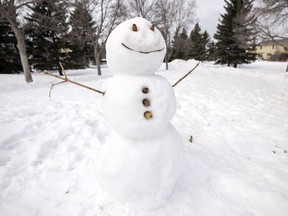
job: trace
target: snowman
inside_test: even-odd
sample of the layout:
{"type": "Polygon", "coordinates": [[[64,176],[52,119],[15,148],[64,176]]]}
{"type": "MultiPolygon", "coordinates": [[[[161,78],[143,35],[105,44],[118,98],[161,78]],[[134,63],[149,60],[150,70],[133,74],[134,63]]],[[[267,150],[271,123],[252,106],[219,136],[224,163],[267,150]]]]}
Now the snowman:
{"type": "Polygon", "coordinates": [[[166,50],[165,42],[159,30],[146,19],[138,17],[126,21],[117,26],[109,36],[106,45],[108,68],[113,72],[114,76],[108,80],[105,90],[105,95],[103,99],[103,115],[113,131],[99,152],[97,166],[97,177],[102,187],[113,197],[130,207],[136,209],[154,209],[164,205],[174,189],[181,174],[183,163],[183,144],[180,137],[170,122],[176,110],[176,101],[173,89],[170,83],[163,77],[155,74],[162,63],[166,50]]]}

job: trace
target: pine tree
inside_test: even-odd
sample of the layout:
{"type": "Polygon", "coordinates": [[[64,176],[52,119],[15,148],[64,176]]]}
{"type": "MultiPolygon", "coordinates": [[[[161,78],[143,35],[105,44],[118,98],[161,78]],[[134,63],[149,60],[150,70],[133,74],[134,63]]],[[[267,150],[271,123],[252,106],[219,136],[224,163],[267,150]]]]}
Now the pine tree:
{"type": "Polygon", "coordinates": [[[6,19],[3,19],[0,23],[0,73],[18,73],[23,70],[22,69],[19,53],[18,49],[17,48],[17,41],[15,35],[11,29],[11,27],[9,23],[6,19]]]}
{"type": "Polygon", "coordinates": [[[205,60],[211,61],[215,61],[216,59],[215,54],[216,50],[216,46],[214,42],[215,41],[213,41],[209,43],[207,49],[207,59],[205,60]]]}
{"type": "Polygon", "coordinates": [[[229,67],[232,63],[235,68],[239,64],[244,63],[248,63],[253,59],[248,55],[247,50],[249,50],[251,40],[254,34],[251,27],[255,21],[254,16],[250,16],[253,0],[225,0],[226,6],[224,7],[226,11],[221,17],[221,21],[217,27],[217,31],[214,37],[217,41],[216,46],[216,50],[215,54],[217,58],[216,64],[228,64],[229,67]]]}
{"type": "Polygon", "coordinates": [[[187,60],[188,59],[187,52],[185,49],[187,49],[187,47],[188,37],[187,32],[185,28],[183,28],[181,33],[176,35],[175,34],[173,45],[173,49],[172,60],[177,59],[183,59],[187,60]]]}
{"type": "Polygon", "coordinates": [[[92,18],[87,5],[85,5],[85,1],[80,1],[75,3],[75,9],[72,13],[70,19],[71,31],[69,34],[69,47],[72,51],[70,54],[70,59],[69,64],[74,66],[76,68],[83,68],[88,66],[89,60],[94,55],[92,41],[96,31],[95,23],[92,18]]]}
{"type": "Polygon", "coordinates": [[[58,68],[61,73],[58,62],[62,60],[68,55],[67,45],[65,43],[65,36],[67,33],[68,28],[66,8],[64,2],[60,0],[43,0],[34,2],[33,13],[27,17],[28,23],[26,26],[26,33],[29,37],[28,48],[28,53],[32,55],[31,63],[33,64],[34,68],[42,70],[49,70],[58,68]]]}
{"type": "Polygon", "coordinates": [[[192,58],[198,60],[202,60],[203,58],[204,52],[205,54],[205,49],[203,45],[203,36],[201,32],[201,29],[198,23],[196,23],[196,24],[192,30],[190,34],[190,39],[188,45],[188,54],[189,58],[192,58]]]}
{"type": "Polygon", "coordinates": [[[203,55],[200,58],[200,60],[209,60],[208,57],[208,49],[211,42],[210,41],[210,37],[209,33],[205,30],[202,35],[202,43],[203,49],[202,47],[203,51],[203,55]]]}
{"type": "Polygon", "coordinates": [[[191,58],[202,61],[207,60],[209,60],[208,55],[208,48],[211,42],[210,41],[210,37],[207,31],[201,32],[201,28],[198,23],[197,23],[193,29],[190,34],[190,37],[188,38],[186,29],[184,28],[180,34],[176,34],[174,38],[173,47],[173,52],[172,59],[182,59],[186,60],[191,58]]]}
{"type": "Polygon", "coordinates": [[[216,45],[216,49],[215,56],[217,56],[217,60],[216,63],[219,64],[226,64],[230,65],[232,61],[230,55],[231,45],[234,44],[233,35],[233,25],[232,21],[236,15],[236,10],[232,4],[232,3],[237,1],[238,0],[234,0],[231,4],[226,0],[225,0],[226,6],[224,6],[226,13],[222,14],[221,17],[222,19],[220,23],[218,24],[216,33],[214,37],[217,41],[216,45]]]}
{"type": "Polygon", "coordinates": [[[253,55],[249,54],[249,52],[254,50],[255,49],[255,45],[256,35],[257,33],[255,29],[255,25],[256,19],[255,14],[251,13],[253,6],[253,4],[254,0],[246,0],[242,1],[239,1],[237,10],[237,14],[234,20],[234,36],[236,44],[242,51],[244,50],[243,54],[242,55],[242,62],[240,63],[248,63],[255,60],[255,55],[253,55]]]}

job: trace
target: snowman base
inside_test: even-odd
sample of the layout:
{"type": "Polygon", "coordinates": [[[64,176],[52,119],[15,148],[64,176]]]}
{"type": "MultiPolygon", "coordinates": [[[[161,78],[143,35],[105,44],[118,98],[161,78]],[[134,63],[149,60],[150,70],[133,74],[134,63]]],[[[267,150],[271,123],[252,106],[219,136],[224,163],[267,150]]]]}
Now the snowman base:
{"type": "Polygon", "coordinates": [[[100,183],[107,192],[113,197],[122,202],[130,208],[141,210],[154,209],[160,207],[165,204],[165,200],[173,191],[180,176],[183,166],[183,146],[182,141],[174,127],[170,124],[162,134],[152,138],[142,139],[127,139],[114,133],[102,148],[99,154],[97,166],[97,176],[100,183]]]}

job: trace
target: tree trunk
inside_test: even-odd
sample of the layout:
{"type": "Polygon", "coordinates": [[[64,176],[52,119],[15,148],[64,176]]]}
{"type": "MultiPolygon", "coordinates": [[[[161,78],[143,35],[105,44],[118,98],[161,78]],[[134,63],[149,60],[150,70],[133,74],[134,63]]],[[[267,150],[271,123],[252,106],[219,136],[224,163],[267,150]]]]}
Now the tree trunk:
{"type": "Polygon", "coordinates": [[[60,64],[60,61],[58,61],[58,68],[59,76],[63,76],[63,73],[62,68],[60,64]]]}
{"type": "Polygon", "coordinates": [[[166,70],[169,70],[168,62],[170,57],[170,53],[169,55],[170,49],[168,47],[167,38],[165,41],[167,49],[166,51],[165,60],[166,70]]]}
{"type": "Polygon", "coordinates": [[[96,57],[97,71],[99,76],[102,75],[101,68],[101,62],[100,53],[97,53],[96,57]]]}
{"type": "Polygon", "coordinates": [[[10,22],[12,29],[15,34],[17,41],[17,47],[19,51],[20,57],[21,62],[25,78],[25,81],[28,83],[33,82],[32,76],[31,74],[30,67],[28,61],[28,59],[26,51],[25,41],[23,33],[19,27],[18,27],[16,23],[11,23],[11,20],[10,22]]]}
{"type": "Polygon", "coordinates": [[[165,58],[166,71],[167,70],[169,69],[168,64],[168,55],[166,53],[165,58]]]}
{"type": "Polygon", "coordinates": [[[94,55],[96,66],[97,64],[97,73],[99,76],[102,75],[101,70],[101,66],[100,68],[101,63],[100,54],[98,51],[98,45],[97,41],[93,40],[94,55]]]}
{"type": "Polygon", "coordinates": [[[233,66],[235,68],[237,68],[237,63],[234,63],[233,66]]]}
{"type": "Polygon", "coordinates": [[[288,72],[288,60],[287,63],[286,72],[288,72]]]}

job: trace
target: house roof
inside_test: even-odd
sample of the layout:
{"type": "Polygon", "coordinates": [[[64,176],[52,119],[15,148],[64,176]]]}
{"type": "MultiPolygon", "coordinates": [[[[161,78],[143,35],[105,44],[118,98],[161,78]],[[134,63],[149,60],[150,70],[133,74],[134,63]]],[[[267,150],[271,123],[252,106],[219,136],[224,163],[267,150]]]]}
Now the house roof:
{"type": "Polygon", "coordinates": [[[257,44],[260,45],[270,45],[277,44],[288,45],[288,39],[277,39],[273,40],[270,40],[262,41],[259,43],[257,44]]]}

